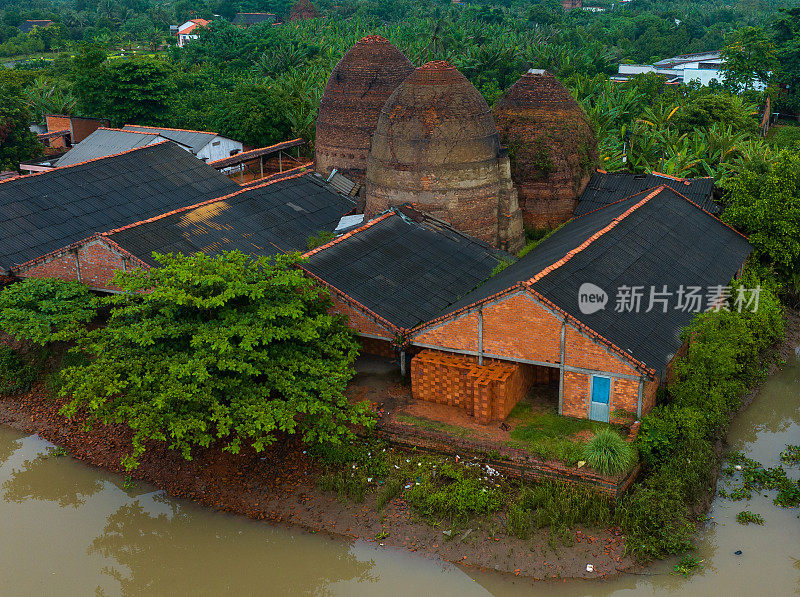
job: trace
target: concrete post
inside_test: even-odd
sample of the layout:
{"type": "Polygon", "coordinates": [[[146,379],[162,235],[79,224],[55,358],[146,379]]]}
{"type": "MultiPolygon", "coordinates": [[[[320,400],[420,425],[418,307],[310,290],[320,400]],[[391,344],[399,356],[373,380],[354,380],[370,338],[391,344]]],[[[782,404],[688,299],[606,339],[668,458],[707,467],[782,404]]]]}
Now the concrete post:
{"type": "Polygon", "coordinates": [[[558,411],[559,415],[563,415],[564,391],[565,365],[565,350],[566,328],[566,322],[562,321],[560,336],[560,350],[559,373],[559,400],[558,411]]]}

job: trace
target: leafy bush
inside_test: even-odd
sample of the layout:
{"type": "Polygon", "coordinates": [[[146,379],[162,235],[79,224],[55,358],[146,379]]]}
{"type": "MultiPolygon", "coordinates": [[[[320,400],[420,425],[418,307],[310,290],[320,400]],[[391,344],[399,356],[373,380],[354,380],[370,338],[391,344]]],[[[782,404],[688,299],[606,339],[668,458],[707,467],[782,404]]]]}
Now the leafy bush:
{"type": "Polygon", "coordinates": [[[634,448],[615,431],[607,428],[599,431],[584,447],[583,456],[588,465],[604,475],[616,475],[631,469],[636,461],[636,454],[634,448]]]}
{"type": "Polygon", "coordinates": [[[107,326],[87,332],[78,345],[91,359],[85,364],[63,370],[61,395],[72,398],[62,411],[69,416],[86,411],[90,422],[125,422],[133,431],[133,453],[124,459],[125,468],[134,468],[149,440],[164,442],[190,460],[193,447],[207,447],[215,440],[234,454],[246,443],[258,451],[275,441],[279,434],[298,434],[309,444],[324,442],[339,443],[353,436],[350,425],[370,426],[375,423],[367,403],[350,404],[344,393],[359,346],[342,318],[329,313],[330,299],[327,291],[313,284],[297,267],[298,254],[255,259],[236,251],[212,257],[199,253],[189,256],[156,255],[160,267],[116,273],[115,283],[126,292],[111,296],[113,306],[107,326]]]}
{"type": "Polygon", "coordinates": [[[15,394],[27,391],[31,386],[38,376],[38,369],[30,359],[26,358],[19,352],[8,346],[0,345],[0,394],[15,394]]]}
{"type": "Polygon", "coordinates": [[[447,518],[456,521],[464,522],[477,515],[488,514],[499,509],[503,501],[503,494],[501,490],[480,478],[480,470],[467,468],[443,462],[436,468],[426,469],[422,474],[419,484],[412,487],[406,492],[406,500],[415,511],[423,516],[433,518],[447,518]]]}
{"type": "Polygon", "coordinates": [[[86,286],[77,282],[67,282],[52,278],[29,278],[24,281],[9,285],[0,292],[0,329],[20,340],[25,340],[41,345],[54,340],[69,338],[71,334],[95,317],[98,303],[86,286]]]}
{"type": "Polygon", "coordinates": [[[307,240],[307,249],[312,250],[324,245],[333,240],[337,236],[333,232],[325,230],[320,230],[314,235],[309,236],[307,240]]]}

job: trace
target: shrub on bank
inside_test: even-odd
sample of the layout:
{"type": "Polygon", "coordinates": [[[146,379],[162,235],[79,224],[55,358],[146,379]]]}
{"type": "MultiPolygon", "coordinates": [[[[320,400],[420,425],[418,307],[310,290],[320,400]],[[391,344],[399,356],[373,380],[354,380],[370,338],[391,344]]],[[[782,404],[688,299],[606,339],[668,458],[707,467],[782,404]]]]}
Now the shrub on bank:
{"type": "MultiPolygon", "coordinates": [[[[762,288],[757,312],[719,311],[699,315],[683,334],[689,345],[687,353],[676,365],[677,378],[669,387],[669,402],[655,409],[644,419],[637,443],[644,461],[649,467],[646,479],[627,494],[618,510],[618,518],[626,533],[629,550],[642,559],[651,559],[682,552],[689,548],[695,531],[692,509],[710,487],[717,462],[712,442],[724,435],[732,415],[739,407],[742,394],[767,371],[762,361],[763,353],[783,337],[782,307],[775,294],[769,288],[762,288]]],[[[740,284],[752,289],[761,284],[748,274],[740,284]]],[[[737,297],[737,285],[731,296],[737,297]]]]}

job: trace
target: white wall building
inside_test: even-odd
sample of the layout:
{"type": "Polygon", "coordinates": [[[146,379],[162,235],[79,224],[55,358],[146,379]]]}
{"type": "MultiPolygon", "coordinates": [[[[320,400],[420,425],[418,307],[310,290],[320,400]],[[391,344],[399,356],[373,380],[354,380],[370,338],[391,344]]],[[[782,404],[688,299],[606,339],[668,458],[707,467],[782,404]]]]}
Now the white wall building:
{"type": "Polygon", "coordinates": [[[208,26],[210,22],[204,19],[193,19],[184,23],[177,28],[178,47],[184,47],[186,43],[199,37],[195,30],[199,27],[203,27],[208,26]]]}
{"type": "Polygon", "coordinates": [[[124,129],[126,130],[157,134],[179,144],[204,161],[210,162],[229,157],[242,152],[244,148],[241,142],[220,135],[215,132],[141,126],[137,125],[125,125],[124,129]]]}
{"type": "MultiPolygon", "coordinates": [[[[687,84],[693,81],[697,81],[704,86],[708,86],[713,79],[722,84],[726,78],[722,68],[724,61],[719,51],[712,51],[678,56],[662,60],[650,65],[628,64],[619,64],[618,75],[611,78],[616,81],[626,81],[638,74],[653,72],[665,76],[668,84],[687,84]]],[[[766,86],[760,82],[756,82],[752,88],[762,91],[766,86]]]]}

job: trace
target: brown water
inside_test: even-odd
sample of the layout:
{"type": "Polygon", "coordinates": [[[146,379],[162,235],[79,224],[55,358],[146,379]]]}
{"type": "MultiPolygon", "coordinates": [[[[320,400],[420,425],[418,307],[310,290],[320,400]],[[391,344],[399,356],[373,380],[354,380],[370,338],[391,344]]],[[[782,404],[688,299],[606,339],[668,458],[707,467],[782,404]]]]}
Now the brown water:
{"type": "MultiPolygon", "coordinates": [[[[51,443],[0,426],[0,595],[222,595],[292,595],[296,594],[349,595],[544,595],[567,596],[600,595],[629,596],[669,594],[709,597],[716,595],[800,595],[800,521],[797,510],[782,509],[772,504],[773,494],[756,496],[748,503],[716,499],[710,514],[714,519],[700,536],[697,556],[705,561],[703,571],[689,579],[669,574],[673,562],[663,562],[641,574],[603,582],[534,583],[498,574],[480,573],[401,551],[385,549],[365,542],[328,538],[209,511],[138,484],[133,490],[123,489],[123,479],[64,457],[47,456],[51,443]],[[763,514],[765,527],[739,526],[734,517],[744,508],[763,514]]],[[[800,444],[800,366],[798,362],[770,379],[759,397],[735,422],[728,437],[732,448],[743,451],[769,467],[778,464],[778,455],[787,443],[800,444]]]]}

